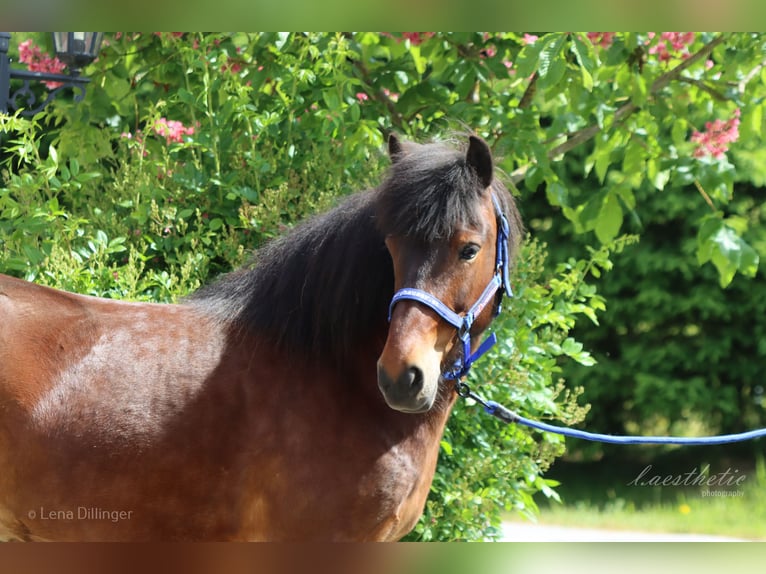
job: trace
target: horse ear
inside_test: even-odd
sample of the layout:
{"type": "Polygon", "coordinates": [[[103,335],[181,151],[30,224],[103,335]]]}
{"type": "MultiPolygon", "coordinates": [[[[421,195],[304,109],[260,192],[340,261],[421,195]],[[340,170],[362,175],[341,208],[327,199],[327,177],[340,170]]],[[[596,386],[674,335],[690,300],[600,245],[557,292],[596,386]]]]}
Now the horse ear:
{"type": "Polygon", "coordinates": [[[401,143],[399,139],[395,133],[390,133],[388,140],[388,152],[392,163],[396,163],[403,153],[403,149],[401,143]]]}
{"type": "Polygon", "coordinates": [[[487,188],[491,185],[493,177],[493,162],[490,149],[484,140],[475,136],[469,136],[469,145],[466,158],[467,164],[473,168],[477,174],[482,185],[487,188]]]}

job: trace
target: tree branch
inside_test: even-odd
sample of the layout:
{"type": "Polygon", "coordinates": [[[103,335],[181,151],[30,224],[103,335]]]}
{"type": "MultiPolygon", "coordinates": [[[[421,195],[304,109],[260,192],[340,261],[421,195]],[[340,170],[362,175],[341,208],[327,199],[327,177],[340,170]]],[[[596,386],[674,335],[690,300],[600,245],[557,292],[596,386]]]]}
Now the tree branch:
{"type": "Polygon", "coordinates": [[[724,102],[730,100],[726,96],[712,87],[700,80],[695,79],[687,76],[680,76],[679,79],[680,82],[687,83],[693,85],[709,94],[713,99],[720,102],[724,102]]]}
{"type": "MultiPolygon", "coordinates": [[[[669,71],[659,76],[652,84],[649,91],[650,96],[653,96],[669,85],[672,81],[680,78],[683,71],[705,58],[719,45],[726,39],[723,35],[719,35],[694,54],[669,71]]],[[[553,148],[547,152],[547,158],[552,159],[571,150],[594,137],[603,130],[597,125],[592,125],[575,132],[563,143],[553,148]]],[[[615,111],[613,125],[619,123],[637,110],[638,106],[632,102],[627,102],[615,111]]],[[[511,182],[516,185],[524,179],[528,170],[533,166],[534,162],[514,170],[510,175],[511,182]]]]}
{"type": "Polygon", "coordinates": [[[395,103],[386,93],[381,90],[376,90],[372,89],[373,84],[370,76],[370,72],[361,60],[355,60],[354,65],[359,70],[366,85],[370,87],[370,95],[376,100],[384,104],[388,110],[391,116],[393,124],[400,130],[404,130],[405,122],[403,117],[396,107],[395,103]]]}
{"type": "Polygon", "coordinates": [[[521,109],[527,108],[531,103],[534,96],[536,92],[536,83],[539,76],[536,71],[532,76],[526,89],[517,107],[521,109]]]}
{"type": "Polygon", "coordinates": [[[712,200],[700,183],[696,178],[694,184],[698,191],[702,196],[705,201],[714,213],[718,212],[712,200]]]}

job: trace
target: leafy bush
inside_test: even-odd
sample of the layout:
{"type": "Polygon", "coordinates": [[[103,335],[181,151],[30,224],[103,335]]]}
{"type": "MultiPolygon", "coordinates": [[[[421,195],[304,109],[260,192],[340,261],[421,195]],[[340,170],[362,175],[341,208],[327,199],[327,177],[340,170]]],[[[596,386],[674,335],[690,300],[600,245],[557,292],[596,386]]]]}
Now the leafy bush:
{"type": "MultiPolygon", "coordinates": [[[[530,415],[576,424],[586,413],[577,400],[580,389],[561,382],[567,364],[593,365],[593,358],[571,334],[578,316],[595,323],[606,304],[594,285],[631,240],[620,233],[646,230],[650,211],[643,208],[664,195],[704,197],[715,209],[688,219],[690,243],[680,252],[684,267],[711,261],[723,285],[737,274],[754,275],[763,245],[752,238],[759,220],[729,212],[734,180],[745,177],[731,162],[726,147],[734,145],[753,182],[766,180],[760,148],[764,88],[757,78],[764,40],[758,35],[545,34],[419,33],[318,33],[192,34],[114,34],[87,73],[93,80],[82,104],[59,100],[47,112],[29,120],[16,115],[0,117],[0,271],[81,293],[139,300],[174,301],[224,271],[241,264],[252,249],[349,192],[375,184],[387,162],[381,148],[390,129],[418,140],[471,128],[489,140],[511,185],[525,183],[518,195],[534,235],[568,228],[586,244],[556,238],[548,264],[546,246],[534,240],[526,244],[515,278],[516,297],[496,323],[501,342],[492,357],[479,363],[470,381],[488,395],[530,415]]],[[[533,493],[556,494],[543,472],[565,447],[559,439],[501,425],[470,405],[459,404],[445,435],[441,460],[426,513],[411,537],[425,541],[494,537],[503,511],[534,512],[533,493]]]]}

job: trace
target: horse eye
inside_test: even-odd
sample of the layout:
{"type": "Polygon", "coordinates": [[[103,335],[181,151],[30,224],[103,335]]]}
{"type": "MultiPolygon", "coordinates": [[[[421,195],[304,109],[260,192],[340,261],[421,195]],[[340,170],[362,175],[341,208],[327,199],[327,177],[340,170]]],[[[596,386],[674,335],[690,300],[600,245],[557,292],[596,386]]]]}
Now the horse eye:
{"type": "Polygon", "coordinates": [[[461,260],[469,261],[474,259],[478,254],[480,250],[480,246],[476,244],[471,243],[464,246],[461,250],[459,256],[461,260]]]}

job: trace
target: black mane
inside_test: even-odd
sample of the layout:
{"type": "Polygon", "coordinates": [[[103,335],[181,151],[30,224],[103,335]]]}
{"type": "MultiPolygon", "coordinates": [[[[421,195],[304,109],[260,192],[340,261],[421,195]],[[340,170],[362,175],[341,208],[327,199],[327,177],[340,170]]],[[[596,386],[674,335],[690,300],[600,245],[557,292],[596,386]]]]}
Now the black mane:
{"type": "MultiPolygon", "coordinates": [[[[270,242],[257,251],[252,262],[195,293],[189,301],[237,327],[242,327],[268,336],[284,351],[343,365],[356,349],[385,328],[388,305],[395,289],[391,258],[383,242],[386,234],[415,236],[429,242],[449,237],[457,227],[478,217],[477,206],[481,185],[465,159],[465,153],[441,144],[407,144],[406,153],[396,157],[386,179],[377,189],[353,194],[331,211],[307,219],[285,235],[270,242]]],[[[512,199],[503,185],[494,179],[492,186],[511,224],[511,253],[515,252],[521,233],[521,223],[512,199]]]]}

